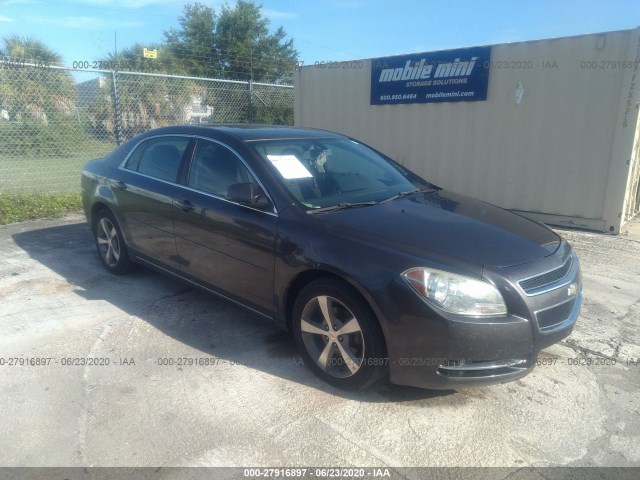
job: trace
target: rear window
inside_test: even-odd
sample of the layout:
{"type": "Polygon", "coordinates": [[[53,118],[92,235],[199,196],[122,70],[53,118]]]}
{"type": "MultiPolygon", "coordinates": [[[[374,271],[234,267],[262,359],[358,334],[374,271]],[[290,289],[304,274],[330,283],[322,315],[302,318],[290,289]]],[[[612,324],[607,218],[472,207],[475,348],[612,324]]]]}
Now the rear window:
{"type": "Polygon", "coordinates": [[[181,161],[185,151],[189,145],[190,139],[185,137],[159,137],[150,139],[142,143],[133,151],[126,164],[125,168],[156,178],[172,182],[176,181],[181,161]]]}

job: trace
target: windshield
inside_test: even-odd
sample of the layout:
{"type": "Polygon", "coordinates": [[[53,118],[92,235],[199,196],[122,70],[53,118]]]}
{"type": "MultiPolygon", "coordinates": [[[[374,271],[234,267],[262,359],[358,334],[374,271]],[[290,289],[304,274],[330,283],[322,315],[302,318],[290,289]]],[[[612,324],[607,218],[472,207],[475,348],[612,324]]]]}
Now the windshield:
{"type": "Polygon", "coordinates": [[[303,205],[309,209],[317,209],[340,205],[379,202],[403,193],[434,187],[407,170],[389,161],[368,147],[350,139],[288,139],[251,142],[252,146],[258,153],[273,169],[293,196],[303,205]]]}

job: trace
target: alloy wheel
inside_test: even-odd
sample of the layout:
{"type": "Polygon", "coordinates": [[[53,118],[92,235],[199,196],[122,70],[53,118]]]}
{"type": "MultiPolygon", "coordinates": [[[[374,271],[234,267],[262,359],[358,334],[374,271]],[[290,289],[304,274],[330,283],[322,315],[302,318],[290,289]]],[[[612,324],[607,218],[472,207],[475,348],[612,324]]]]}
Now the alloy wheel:
{"type": "Polygon", "coordinates": [[[336,378],[345,378],[355,375],[361,367],[365,352],[365,344],[361,327],[357,318],[346,305],[336,298],[326,295],[320,295],[312,298],[305,304],[300,321],[300,327],[303,341],[308,354],[325,373],[336,378]]]}
{"type": "Polygon", "coordinates": [[[97,231],[97,242],[100,253],[106,265],[113,268],[116,267],[120,258],[120,242],[116,228],[108,218],[104,217],[98,222],[97,231]]]}

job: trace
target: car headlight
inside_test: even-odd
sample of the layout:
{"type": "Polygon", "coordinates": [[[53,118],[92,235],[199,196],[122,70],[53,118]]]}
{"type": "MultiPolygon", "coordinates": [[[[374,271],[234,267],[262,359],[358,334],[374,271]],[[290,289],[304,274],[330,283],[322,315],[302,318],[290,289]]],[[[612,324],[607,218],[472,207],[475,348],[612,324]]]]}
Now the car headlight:
{"type": "Polygon", "coordinates": [[[402,278],[424,299],[430,304],[449,313],[472,316],[488,316],[503,315],[508,312],[503,298],[497,288],[489,283],[468,277],[439,270],[423,268],[412,268],[402,273],[402,278]]]}

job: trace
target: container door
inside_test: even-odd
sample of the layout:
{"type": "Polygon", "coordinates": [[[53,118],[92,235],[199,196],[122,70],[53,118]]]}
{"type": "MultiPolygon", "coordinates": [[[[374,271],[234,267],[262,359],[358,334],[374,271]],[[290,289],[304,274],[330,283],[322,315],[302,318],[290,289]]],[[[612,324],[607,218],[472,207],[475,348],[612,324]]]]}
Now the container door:
{"type": "Polygon", "coordinates": [[[625,196],[624,222],[629,220],[640,211],[640,116],[639,116],[635,135],[630,167],[630,175],[625,196]]]}

